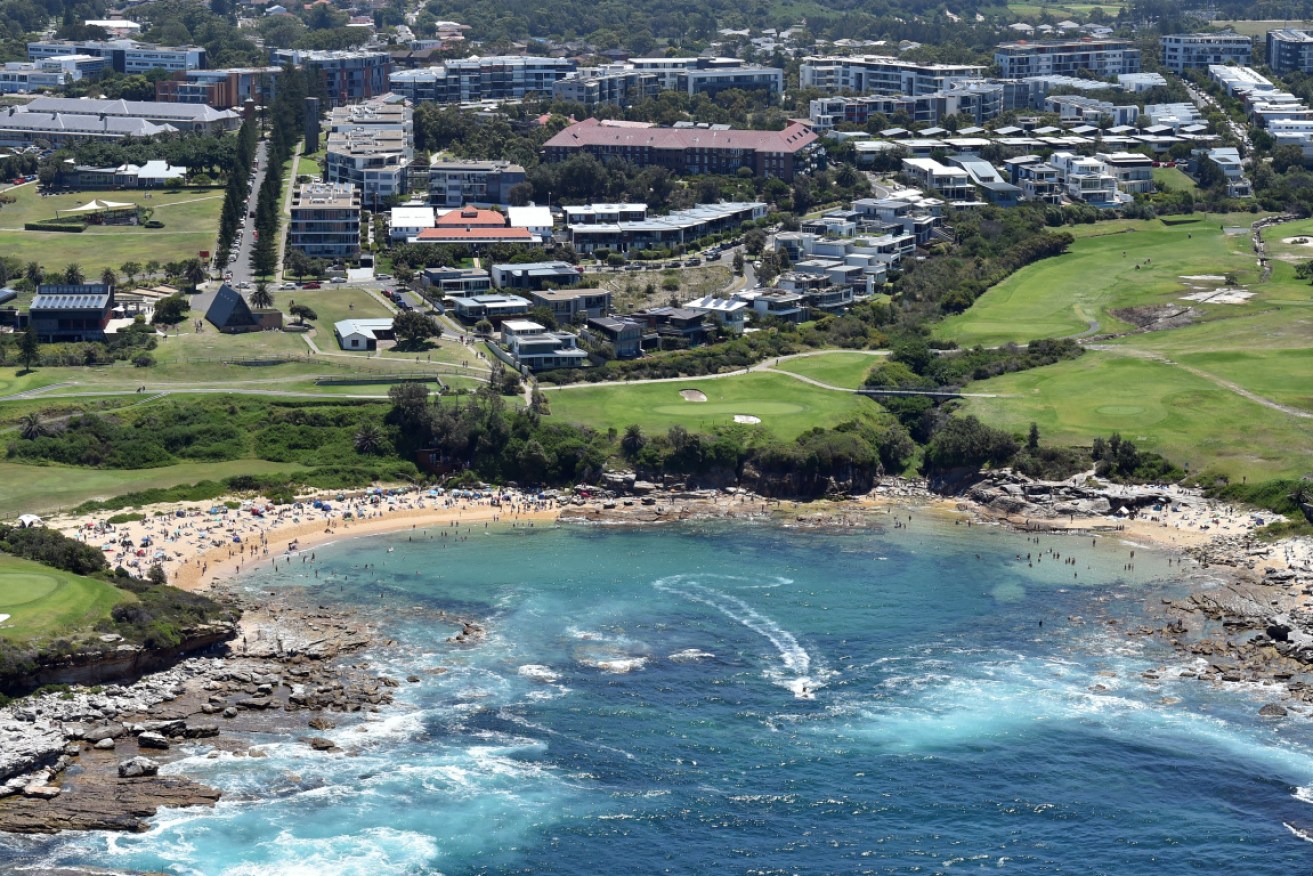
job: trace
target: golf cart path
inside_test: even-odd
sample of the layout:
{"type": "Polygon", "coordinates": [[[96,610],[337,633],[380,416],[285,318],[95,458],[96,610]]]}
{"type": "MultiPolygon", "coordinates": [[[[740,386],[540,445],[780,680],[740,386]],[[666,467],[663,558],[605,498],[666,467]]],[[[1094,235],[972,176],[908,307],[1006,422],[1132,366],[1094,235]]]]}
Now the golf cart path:
{"type": "Polygon", "coordinates": [[[1301,419],[1313,419],[1313,413],[1276,402],[1208,372],[1182,363],[1152,351],[1111,345],[1088,345],[1087,348],[1113,354],[1153,361],[1180,369],[1264,407],[1301,419]]]}

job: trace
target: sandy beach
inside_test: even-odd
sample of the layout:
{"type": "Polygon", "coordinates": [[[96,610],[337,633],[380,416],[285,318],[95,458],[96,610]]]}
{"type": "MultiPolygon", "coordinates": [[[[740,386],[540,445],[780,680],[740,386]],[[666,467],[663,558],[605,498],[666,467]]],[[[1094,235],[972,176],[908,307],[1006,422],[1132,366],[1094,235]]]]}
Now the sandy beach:
{"type": "Polygon", "coordinates": [[[170,583],[184,590],[204,590],[219,581],[262,564],[273,564],[327,542],[420,528],[474,526],[495,523],[530,524],[555,521],[561,510],[555,499],[540,500],[507,489],[485,496],[433,496],[414,492],[397,495],[352,494],[337,502],[335,494],[321,497],[332,507],[328,510],[313,507],[310,500],[288,506],[273,506],[264,499],[244,500],[238,509],[227,508],[220,499],[213,502],[170,503],[141,509],[144,520],[109,524],[110,513],[51,519],[47,524],[69,536],[102,547],[111,565],[120,563],[141,576],[157,561],[164,569],[170,583]]]}

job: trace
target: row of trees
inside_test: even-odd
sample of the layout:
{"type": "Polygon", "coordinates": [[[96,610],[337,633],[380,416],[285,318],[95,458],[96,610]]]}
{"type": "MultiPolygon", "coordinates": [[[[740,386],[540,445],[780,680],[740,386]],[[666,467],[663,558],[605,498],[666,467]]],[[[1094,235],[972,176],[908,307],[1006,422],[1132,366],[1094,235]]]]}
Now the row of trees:
{"type": "Polygon", "coordinates": [[[277,271],[279,230],[283,190],[282,167],[291,158],[292,152],[301,138],[307,93],[307,79],[302,71],[289,65],[285,67],[280,77],[278,93],[269,110],[270,130],[267,151],[266,171],[257,199],[255,214],[255,228],[259,235],[252,253],[252,269],[257,276],[271,276],[277,271]]]}
{"type": "Polygon", "coordinates": [[[258,121],[252,117],[243,121],[235,141],[232,170],[229,174],[221,213],[218,240],[218,253],[222,259],[233,245],[242,219],[246,214],[246,205],[249,194],[249,184],[248,177],[255,158],[259,133],[258,121]]]}

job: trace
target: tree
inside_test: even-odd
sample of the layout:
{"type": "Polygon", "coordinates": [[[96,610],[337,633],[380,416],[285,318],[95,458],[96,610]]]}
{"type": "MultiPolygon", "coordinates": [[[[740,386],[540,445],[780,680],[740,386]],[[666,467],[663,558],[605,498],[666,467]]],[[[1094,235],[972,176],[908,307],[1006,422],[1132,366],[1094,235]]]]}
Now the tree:
{"type": "Polygon", "coordinates": [[[736,251],[733,257],[732,264],[733,272],[737,275],[742,275],[744,272],[745,260],[742,252],[736,251]]]}
{"type": "Polygon", "coordinates": [[[621,441],[621,449],[626,459],[634,460],[647,444],[646,438],[637,424],[631,424],[626,429],[621,441]]]}
{"type": "Polygon", "coordinates": [[[763,252],[766,242],[766,235],[764,231],[757,228],[753,228],[744,235],[744,246],[748,253],[755,256],[759,255],[763,252]]]}
{"type": "Polygon", "coordinates": [[[1313,281],[1313,260],[1307,260],[1296,266],[1294,274],[1297,278],[1313,281]]]}
{"type": "Polygon", "coordinates": [[[142,271],[142,265],[134,261],[128,261],[120,266],[120,270],[124,276],[129,286],[135,285],[135,279],[142,271]]]}
{"type": "Polygon", "coordinates": [[[19,421],[19,432],[21,437],[26,440],[32,440],[49,435],[50,430],[44,418],[40,412],[34,411],[22,416],[19,421]]]}
{"type": "Polygon", "coordinates": [[[256,284],[256,288],[250,297],[250,304],[257,309],[269,309],[273,307],[274,301],[273,296],[268,289],[268,285],[262,281],[256,284]]]}
{"type": "Polygon", "coordinates": [[[414,310],[409,310],[398,314],[393,321],[393,332],[400,343],[404,345],[417,345],[422,341],[440,334],[440,330],[436,322],[429,316],[414,310]]]}
{"type": "Polygon", "coordinates": [[[182,321],[189,308],[189,301],[179,293],[164,298],[156,303],[152,317],[152,324],[169,326],[176,325],[182,321]]]}
{"type": "Polygon", "coordinates": [[[23,336],[20,347],[20,357],[24,364],[24,369],[30,373],[33,363],[39,361],[39,343],[34,328],[29,327],[23,336]]]}
{"type": "Polygon", "coordinates": [[[354,449],[361,454],[377,454],[383,449],[384,437],[378,426],[371,422],[365,421],[360,424],[353,438],[354,449]]]}
{"type": "Polygon", "coordinates": [[[161,262],[152,258],[145,263],[145,272],[152,277],[158,274],[161,268],[161,262]]]}
{"type": "Polygon", "coordinates": [[[118,282],[118,278],[113,269],[105,266],[100,277],[100,282],[108,286],[116,286],[118,282]]]}
{"type": "Polygon", "coordinates": [[[303,325],[308,320],[312,321],[318,318],[316,312],[308,306],[303,304],[293,304],[290,308],[291,315],[295,317],[298,325],[303,325]]]}
{"type": "Polygon", "coordinates": [[[83,283],[85,278],[82,270],[77,263],[71,263],[65,267],[63,275],[63,281],[68,284],[79,284],[83,283]]]}
{"type": "Polygon", "coordinates": [[[24,270],[24,276],[32,283],[34,287],[39,286],[44,278],[44,271],[41,265],[35,261],[31,261],[26,266],[24,270]]]}
{"type": "Polygon", "coordinates": [[[187,263],[183,272],[184,279],[189,283],[194,291],[199,284],[205,281],[208,277],[207,272],[198,259],[191,259],[187,263]]]}
{"type": "Polygon", "coordinates": [[[1039,448],[1040,433],[1037,424],[1033,422],[1030,425],[1027,438],[1027,450],[1034,451],[1039,448]]]}
{"type": "Polygon", "coordinates": [[[416,422],[428,404],[429,388],[420,382],[408,381],[396,384],[389,388],[388,395],[393,405],[393,412],[404,422],[416,422]]]}

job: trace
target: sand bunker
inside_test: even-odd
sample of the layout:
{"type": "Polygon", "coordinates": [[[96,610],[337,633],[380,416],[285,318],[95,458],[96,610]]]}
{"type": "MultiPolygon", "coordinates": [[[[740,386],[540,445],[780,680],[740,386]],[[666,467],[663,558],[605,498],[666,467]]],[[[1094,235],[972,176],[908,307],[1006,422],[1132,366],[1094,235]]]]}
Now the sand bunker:
{"type": "Polygon", "coordinates": [[[1244,304],[1255,295],[1252,292],[1238,288],[1223,288],[1209,291],[1198,291],[1182,296],[1182,300],[1194,301],[1204,303],[1231,304],[1235,305],[1244,304]]]}
{"type": "Polygon", "coordinates": [[[706,395],[702,391],[696,390],[688,389],[680,391],[680,395],[685,401],[699,403],[705,402],[708,400],[706,395]]]}
{"type": "Polygon", "coordinates": [[[1296,245],[1313,247],[1313,237],[1305,236],[1300,236],[1296,237],[1283,238],[1282,243],[1296,245]]]}
{"type": "Polygon", "coordinates": [[[3,623],[9,620],[11,616],[8,614],[0,614],[0,623],[3,623]]]}
{"type": "Polygon", "coordinates": [[[758,424],[762,421],[759,417],[748,415],[737,414],[733,416],[736,423],[747,424],[758,424]]]}
{"type": "Polygon", "coordinates": [[[1187,281],[1193,281],[1214,282],[1218,283],[1225,282],[1226,278],[1222,275],[1184,275],[1179,278],[1187,281]]]}

